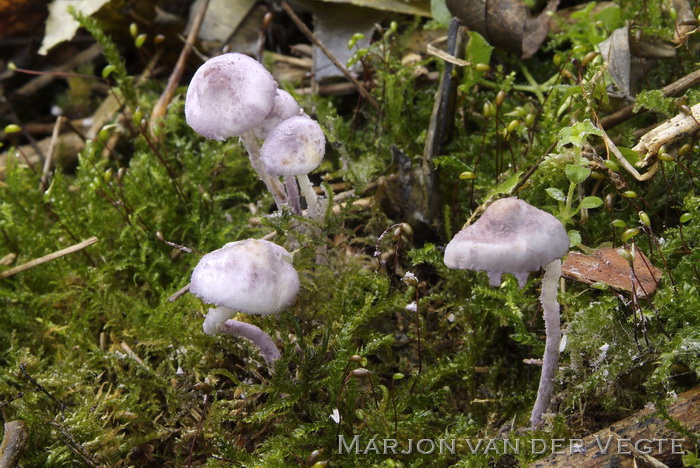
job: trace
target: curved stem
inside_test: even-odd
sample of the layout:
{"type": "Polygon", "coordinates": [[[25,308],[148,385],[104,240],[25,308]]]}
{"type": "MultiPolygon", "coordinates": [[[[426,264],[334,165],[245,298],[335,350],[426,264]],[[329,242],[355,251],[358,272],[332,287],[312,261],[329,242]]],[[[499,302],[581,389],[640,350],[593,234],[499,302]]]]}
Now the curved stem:
{"type": "Polygon", "coordinates": [[[272,176],[265,168],[260,158],[260,144],[251,130],[240,135],[240,139],[248,153],[251,164],[253,168],[260,178],[265,184],[268,190],[272,195],[279,211],[282,209],[282,205],[286,203],[287,198],[284,187],[277,178],[272,176]]]}
{"type": "Polygon", "coordinates": [[[272,364],[282,356],[276,345],[269,335],[257,326],[236,320],[229,319],[217,326],[217,332],[222,333],[229,334],[247,339],[259,348],[261,354],[268,364],[272,364]]]}
{"type": "Polygon", "coordinates": [[[557,259],[545,266],[545,272],[542,282],[542,289],[540,298],[543,308],[546,333],[546,339],[542,370],[537,397],[531,415],[530,421],[532,428],[537,429],[542,422],[542,415],[549,406],[554,388],[554,379],[558,367],[559,349],[561,340],[560,317],[560,309],[557,299],[558,282],[561,275],[561,260],[557,259]]]}

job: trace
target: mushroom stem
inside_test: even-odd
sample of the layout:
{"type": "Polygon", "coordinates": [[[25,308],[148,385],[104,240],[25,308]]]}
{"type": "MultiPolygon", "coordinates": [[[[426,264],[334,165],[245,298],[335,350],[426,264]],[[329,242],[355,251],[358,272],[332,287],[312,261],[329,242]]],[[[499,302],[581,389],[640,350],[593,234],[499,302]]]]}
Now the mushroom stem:
{"type": "Polygon", "coordinates": [[[260,178],[265,184],[268,190],[272,195],[279,210],[281,210],[286,201],[287,197],[284,188],[278,179],[274,178],[265,168],[260,158],[260,144],[252,131],[247,131],[240,135],[240,139],[249,154],[249,158],[252,166],[260,178]]]}
{"type": "Polygon", "coordinates": [[[268,334],[257,326],[248,323],[230,319],[217,325],[217,332],[241,337],[247,339],[259,348],[261,354],[267,363],[272,364],[282,356],[274,342],[268,334]]]}
{"type": "Polygon", "coordinates": [[[531,415],[530,422],[533,429],[538,428],[542,422],[542,415],[549,406],[553,392],[555,375],[557,371],[561,338],[560,319],[560,308],[557,298],[558,283],[561,275],[561,260],[557,259],[546,265],[542,283],[540,299],[544,312],[543,316],[545,324],[546,338],[542,369],[537,396],[531,415]]]}
{"type": "Polygon", "coordinates": [[[304,174],[296,176],[302,193],[306,201],[308,213],[310,218],[317,221],[320,221],[320,216],[318,198],[308,177],[308,175],[304,174]]]}
{"type": "Polygon", "coordinates": [[[288,202],[291,209],[293,213],[297,215],[301,215],[301,208],[299,194],[299,190],[296,181],[293,176],[284,176],[283,178],[285,186],[287,191],[288,197],[288,202]]]}

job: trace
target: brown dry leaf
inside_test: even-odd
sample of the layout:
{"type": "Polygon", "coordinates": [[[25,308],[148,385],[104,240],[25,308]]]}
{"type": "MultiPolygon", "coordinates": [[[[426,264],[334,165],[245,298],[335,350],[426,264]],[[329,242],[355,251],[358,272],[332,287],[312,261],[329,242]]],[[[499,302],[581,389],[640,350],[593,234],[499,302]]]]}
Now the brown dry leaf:
{"type": "Polygon", "coordinates": [[[544,10],[536,16],[533,16],[522,0],[446,0],[447,8],[468,28],[479,33],[491,44],[502,49],[515,53],[523,59],[529,58],[536,53],[542,43],[545,39],[550,27],[550,16],[557,8],[560,0],[549,0],[544,10]]]}
{"type": "Polygon", "coordinates": [[[617,29],[605,40],[598,45],[600,52],[604,59],[609,72],[615,83],[625,97],[630,95],[630,65],[631,61],[628,29],[626,26],[617,29]]]}
{"type": "Polygon", "coordinates": [[[661,271],[653,266],[646,256],[637,249],[634,264],[634,275],[631,274],[630,267],[626,260],[620,256],[615,248],[599,248],[590,255],[570,251],[562,266],[562,274],[569,278],[589,284],[597,282],[602,282],[615,289],[632,292],[633,283],[631,277],[634,277],[634,288],[638,297],[646,297],[654,292],[662,275],[661,271]]]}

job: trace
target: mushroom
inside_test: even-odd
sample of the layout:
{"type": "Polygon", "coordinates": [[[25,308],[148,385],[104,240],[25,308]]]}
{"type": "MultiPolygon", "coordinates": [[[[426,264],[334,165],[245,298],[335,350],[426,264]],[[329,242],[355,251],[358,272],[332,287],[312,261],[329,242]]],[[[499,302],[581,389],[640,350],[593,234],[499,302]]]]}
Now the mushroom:
{"type": "Polygon", "coordinates": [[[208,59],[195,73],[191,81],[186,95],[185,108],[186,121],[196,132],[208,138],[222,140],[238,135],[248,152],[252,166],[273,196],[279,208],[287,200],[284,190],[280,183],[266,171],[260,160],[260,149],[259,144],[252,130],[262,122],[271,111],[277,91],[277,83],[269,72],[256,60],[243,54],[235,53],[229,53],[208,59]]]}
{"type": "Polygon", "coordinates": [[[273,100],[273,104],[271,110],[267,115],[253,130],[256,137],[263,140],[267,138],[268,134],[279,124],[283,121],[292,117],[302,115],[303,111],[294,98],[286,91],[278,89],[273,100]]]}
{"type": "Polygon", "coordinates": [[[316,194],[307,175],[319,166],[325,152],[325,136],[318,123],[305,114],[289,118],[280,123],[270,132],[261,149],[260,155],[265,168],[272,174],[284,177],[286,186],[290,195],[290,203],[295,203],[293,192],[298,194],[295,181],[289,176],[296,176],[307,204],[308,212],[311,219],[318,220],[322,214],[316,194]]]}
{"type": "Polygon", "coordinates": [[[489,206],[478,220],[458,233],[446,247],[444,261],[446,267],[487,272],[492,287],[500,286],[502,273],[510,273],[515,276],[521,288],[525,285],[529,272],[545,267],[540,298],[544,312],[546,339],[542,370],[536,401],[531,414],[530,425],[536,429],[541,423],[542,415],[550,403],[558,360],[561,338],[559,305],[556,298],[558,281],[561,275],[561,259],[568,251],[569,239],[563,225],[553,216],[514,197],[499,199],[489,206]]]}
{"type": "Polygon", "coordinates": [[[268,241],[251,239],[226,244],[219,249],[204,255],[192,273],[189,291],[204,301],[219,306],[209,310],[203,325],[204,332],[208,334],[226,333],[245,338],[253,342],[260,350],[266,362],[272,363],[280,357],[279,351],[268,334],[256,326],[231,319],[237,312],[260,315],[277,314],[293,302],[299,290],[300,284],[298,275],[291,262],[291,254],[282,247],[268,241]]]}

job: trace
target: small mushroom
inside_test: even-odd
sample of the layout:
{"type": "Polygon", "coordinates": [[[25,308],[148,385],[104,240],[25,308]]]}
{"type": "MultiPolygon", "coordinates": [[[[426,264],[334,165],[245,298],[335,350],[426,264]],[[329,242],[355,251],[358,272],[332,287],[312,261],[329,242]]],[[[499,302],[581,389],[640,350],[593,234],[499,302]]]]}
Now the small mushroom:
{"type": "Polygon", "coordinates": [[[561,259],[568,251],[569,239],[563,225],[553,216],[514,197],[497,200],[487,208],[479,220],[459,232],[445,248],[444,264],[450,268],[488,272],[491,287],[500,286],[502,273],[514,274],[521,288],[525,285],[529,272],[545,267],[540,298],[543,307],[546,332],[546,342],[542,370],[537,397],[530,420],[533,429],[541,425],[541,416],[549,405],[553,391],[553,382],[557,367],[561,337],[559,306],[556,298],[558,281],[561,275],[561,259]]]}
{"type": "Polygon", "coordinates": [[[237,53],[227,53],[207,60],[195,73],[187,90],[185,108],[186,121],[196,132],[208,138],[219,140],[241,135],[259,125],[271,111],[277,90],[277,83],[261,63],[246,55],[237,53]]]}
{"type": "Polygon", "coordinates": [[[292,117],[283,121],[270,132],[261,149],[261,158],[266,170],[273,174],[285,177],[285,184],[290,194],[290,202],[294,202],[292,192],[296,190],[296,184],[290,176],[296,176],[307,204],[309,215],[312,219],[319,219],[322,214],[316,194],[307,174],[318,167],[325,153],[325,136],[318,123],[306,115],[292,117]]]}
{"type": "Polygon", "coordinates": [[[272,108],[268,114],[253,130],[256,137],[263,140],[267,138],[268,134],[278,125],[283,121],[292,117],[302,115],[303,111],[294,98],[286,91],[278,89],[274,98],[272,108]]]}
{"type": "Polygon", "coordinates": [[[277,90],[277,83],[263,65],[254,59],[243,54],[235,53],[229,53],[208,59],[195,73],[191,81],[186,95],[185,108],[186,121],[196,132],[208,138],[222,140],[238,135],[249,153],[251,164],[274,198],[279,208],[285,202],[286,196],[280,183],[267,172],[260,161],[259,144],[252,130],[260,124],[272,110],[277,90]]]}
{"type": "Polygon", "coordinates": [[[300,284],[298,275],[291,262],[291,254],[281,247],[271,242],[261,240],[250,239],[226,244],[221,248],[203,256],[191,275],[190,292],[204,301],[219,306],[209,310],[203,325],[206,334],[226,333],[247,338],[256,345],[267,362],[271,363],[280,357],[279,351],[267,333],[253,325],[230,319],[238,312],[249,314],[266,315],[278,313],[293,302],[299,290],[300,284]]]}

